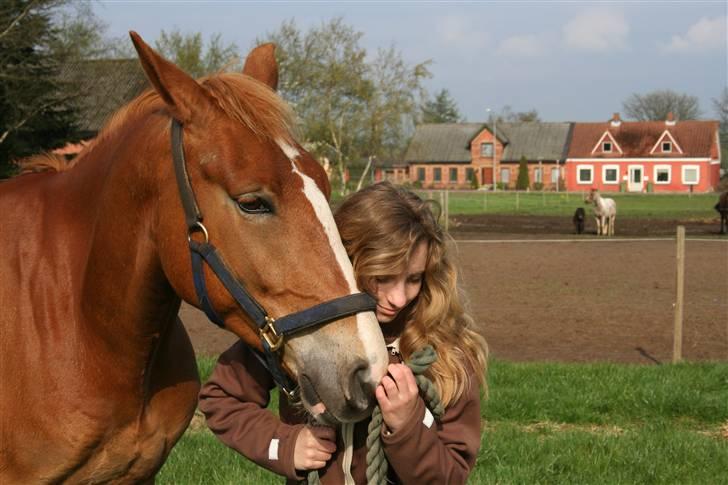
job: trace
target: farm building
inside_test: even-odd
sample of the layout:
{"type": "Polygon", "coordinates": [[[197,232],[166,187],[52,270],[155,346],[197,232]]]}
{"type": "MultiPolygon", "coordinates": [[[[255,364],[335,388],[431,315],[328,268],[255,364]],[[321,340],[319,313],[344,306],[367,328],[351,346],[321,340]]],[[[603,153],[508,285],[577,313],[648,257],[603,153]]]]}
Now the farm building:
{"type": "Polygon", "coordinates": [[[565,167],[567,190],[584,190],[597,187],[600,191],[655,192],[706,192],[716,190],[720,176],[720,152],[719,125],[718,121],[676,121],[671,114],[663,121],[625,122],[615,113],[611,121],[604,123],[575,123],[565,167]]]}
{"type": "Polygon", "coordinates": [[[492,186],[495,167],[496,183],[505,188],[515,188],[520,159],[526,158],[531,181],[549,190],[563,184],[563,174],[560,173],[566,158],[572,124],[551,122],[525,122],[521,123],[499,123],[493,126],[483,123],[427,124],[418,126],[404,158],[409,170],[409,181],[418,183],[425,187],[438,188],[470,188],[474,177],[478,185],[492,186]]]}
{"type": "Polygon", "coordinates": [[[717,121],[676,121],[670,115],[666,121],[623,122],[616,113],[611,121],[599,123],[534,122],[486,124],[482,123],[427,124],[418,126],[405,154],[408,181],[429,188],[470,188],[474,177],[478,186],[492,186],[494,169],[499,188],[515,189],[520,159],[526,158],[531,187],[553,190],[583,191],[594,187],[604,191],[706,192],[716,190],[720,176],[720,141],[717,121]]]}

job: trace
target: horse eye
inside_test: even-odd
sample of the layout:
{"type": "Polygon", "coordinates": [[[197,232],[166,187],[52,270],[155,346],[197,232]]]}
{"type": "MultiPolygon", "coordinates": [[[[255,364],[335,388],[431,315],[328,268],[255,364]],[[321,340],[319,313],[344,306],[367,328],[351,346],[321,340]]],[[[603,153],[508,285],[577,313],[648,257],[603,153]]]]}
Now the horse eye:
{"type": "Polygon", "coordinates": [[[249,214],[257,214],[268,213],[272,211],[269,205],[265,200],[260,197],[256,196],[248,196],[240,198],[236,201],[241,210],[249,214]]]}

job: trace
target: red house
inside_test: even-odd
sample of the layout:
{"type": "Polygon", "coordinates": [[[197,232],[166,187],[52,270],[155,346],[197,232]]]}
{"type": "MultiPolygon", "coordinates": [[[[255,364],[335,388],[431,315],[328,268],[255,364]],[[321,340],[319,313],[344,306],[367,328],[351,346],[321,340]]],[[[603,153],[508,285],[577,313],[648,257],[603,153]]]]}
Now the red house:
{"type": "Polygon", "coordinates": [[[653,192],[709,192],[716,189],[720,176],[720,146],[718,121],[676,121],[671,112],[665,121],[624,122],[616,112],[611,121],[600,123],[575,123],[565,165],[565,180],[568,191],[582,191],[597,187],[600,191],[653,192]]]}

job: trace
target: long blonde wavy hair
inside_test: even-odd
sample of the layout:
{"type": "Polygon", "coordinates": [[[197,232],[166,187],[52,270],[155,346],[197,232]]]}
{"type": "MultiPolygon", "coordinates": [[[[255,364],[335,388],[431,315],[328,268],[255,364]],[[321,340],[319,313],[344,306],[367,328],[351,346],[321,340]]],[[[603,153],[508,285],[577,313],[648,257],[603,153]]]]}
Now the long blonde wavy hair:
{"type": "Polygon", "coordinates": [[[386,182],[381,182],[370,186],[348,197],[335,211],[335,218],[343,243],[352,262],[359,287],[365,290],[373,288],[373,283],[377,277],[396,275],[406,270],[413,251],[421,241],[428,244],[427,261],[420,294],[396,317],[404,320],[404,329],[400,337],[400,352],[406,360],[414,352],[429,344],[436,350],[438,358],[428,371],[428,376],[435,384],[445,406],[459,399],[472,384],[474,377],[482,389],[486,389],[487,346],[483,337],[475,330],[474,320],[465,310],[457,278],[457,271],[447,248],[452,244],[451,238],[442,231],[428,203],[409,191],[386,182]]]}

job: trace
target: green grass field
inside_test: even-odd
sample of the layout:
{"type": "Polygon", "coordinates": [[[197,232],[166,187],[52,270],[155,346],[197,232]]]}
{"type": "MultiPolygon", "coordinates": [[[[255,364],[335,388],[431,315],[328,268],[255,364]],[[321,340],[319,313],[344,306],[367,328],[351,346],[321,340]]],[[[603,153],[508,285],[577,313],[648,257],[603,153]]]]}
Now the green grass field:
{"type": "MultiPolygon", "coordinates": [[[[449,215],[490,213],[496,214],[546,215],[553,216],[571,216],[575,208],[580,205],[587,207],[584,203],[585,193],[525,192],[503,191],[498,192],[478,191],[449,191],[449,215]]],[[[619,217],[648,217],[689,220],[704,219],[714,219],[719,217],[713,208],[718,198],[717,194],[645,194],[612,193],[603,195],[615,199],[619,217]]],[[[420,190],[416,192],[422,197],[442,203],[442,191],[432,191],[420,190]]]]}
{"type": "MultiPolygon", "coordinates": [[[[644,366],[595,364],[512,363],[493,360],[489,373],[489,399],[483,401],[482,414],[484,426],[480,454],[469,483],[478,484],[565,484],[645,483],[664,484],[728,484],[728,363],[687,363],[676,365],[644,366]]],[[[186,432],[158,476],[158,484],[184,484],[281,483],[282,479],[254,465],[221,444],[203,427],[199,426],[186,432]]],[[[210,360],[200,360],[201,374],[205,379],[214,363],[210,360]]]]}

